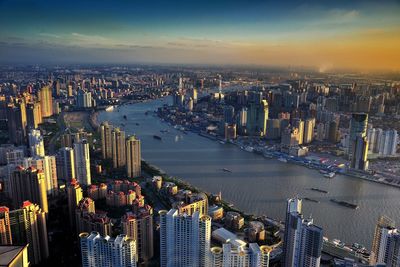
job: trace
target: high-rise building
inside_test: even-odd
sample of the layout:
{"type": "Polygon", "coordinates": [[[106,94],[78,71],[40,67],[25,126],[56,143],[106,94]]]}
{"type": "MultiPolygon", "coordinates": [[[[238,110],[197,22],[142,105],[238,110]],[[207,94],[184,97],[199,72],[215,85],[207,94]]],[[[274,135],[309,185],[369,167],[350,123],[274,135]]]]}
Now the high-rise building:
{"type": "Polygon", "coordinates": [[[391,219],[385,216],[381,216],[378,221],[375,230],[372,246],[370,260],[371,265],[379,263],[386,263],[388,267],[396,267],[400,266],[400,235],[399,231],[395,227],[395,222],[391,219]]]}
{"type": "Polygon", "coordinates": [[[379,156],[391,156],[396,155],[397,150],[398,136],[397,131],[395,130],[386,130],[388,131],[384,131],[379,141],[379,156]]]}
{"type": "Polygon", "coordinates": [[[39,126],[38,125],[42,123],[42,120],[41,107],[39,102],[33,102],[35,103],[31,103],[27,104],[26,110],[27,124],[28,129],[35,129],[39,126]]]}
{"type": "Polygon", "coordinates": [[[54,195],[57,193],[58,185],[58,181],[56,162],[56,157],[54,156],[43,156],[45,157],[24,158],[23,167],[28,168],[31,166],[43,172],[45,177],[47,194],[50,195],[54,195]]]}
{"type": "Polygon", "coordinates": [[[139,262],[145,262],[152,258],[154,254],[153,241],[153,219],[152,208],[147,205],[143,208],[141,208],[136,212],[129,212],[123,217],[121,222],[122,226],[122,230],[124,234],[136,241],[137,249],[137,253],[139,262]]]}
{"type": "Polygon", "coordinates": [[[352,116],[350,123],[349,136],[349,144],[348,151],[350,161],[353,155],[353,148],[354,142],[359,134],[363,137],[366,136],[367,132],[368,118],[368,114],[364,113],[353,113],[352,116]]]}
{"type": "Polygon", "coordinates": [[[367,137],[360,134],[356,138],[353,142],[352,149],[353,149],[352,154],[350,167],[359,170],[364,170],[364,171],[368,169],[368,162],[367,158],[368,152],[368,141],[367,137]]]}
{"type": "Polygon", "coordinates": [[[102,155],[103,159],[111,159],[112,157],[112,126],[107,123],[109,122],[103,122],[100,126],[100,130],[102,146],[102,155]]]}
{"type": "Polygon", "coordinates": [[[75,173],[77,181],[82,185],[90,185],[91,183],[90,161],[89,144],[85,139],[81,141],[74,144],[74,149],[75,169],[75,173]]]}
{"type": "Polygon", "coordinates": [[[248,109],[245,107],[244,107],[240,110],[239,119],[239,123],[240,127],[246,127],[247,123],[247,115],[248,109]]]}
{"type": "Polygon", "coordinates": [[[136,137],[135,136],[131,136],[127,138],[126,143],[126,166],[127,176],[131,178],[137,177],[141,175],[141,145],[140,140],[136,139],[136,137]]]}
{"type": "Polygon", "coordinates": [[[9,210],[9,208],[4,206],[0,206],[0,245],[11,245],[12,243],[12,237],[10,225],[9,210]]]}
{"type": "Polygon", "coordinates": [[[325,135],[326,131],[324,123],[320,123],[317,125],[316,136],[316,140],[319,141],[323,141],[325,139],[325,135]]]}
{"type": "Polygon", "coordinates": [[[323,233],[321,228],[314,225],[312,219],[303,219],[301,212],[301,199],[288,199],[285,225],[284,244],[284,254],[283,267],[316,267],[320,266],[321,255],[323,239],[323,233]]]}
{"type": "Polygon", "coordinates": [[[193,103],[196,104],[198,99],[198,95],[196,87],[195,89],[194,87],[191,91],[191,98],[193,99],[193,103]]]}
{"type": "Polygon", "coordinates": [[[62,179],[67,181],[71,181],[71,180],[76,178],[75,167],[75,162],[74,149],[69,147],[64,147],[59,150],[56,156],[57,175],[59,179],[62,179]]]}
{"type": "Polygon", "coordinates": [[[26,135],[26,128],[27,124],[26,115],[25,104],[24,100],[20,100],[13,104],[8,104],[6,111],[8,127],[9,137],[10,142],[15,144],[20,145],[25,143],[26,135]]]}
{"type": "Polygon", "coordinates": [[[45,177],[43,171],[35,169],[36,168],[32,167],[25,169],[20,166],[18,166],[12,175],[10,183],[11,187],[11,195],[14,208],[20,207],[23,202],[27,200],[39,205],[42,210],[47,213],[48,211],[48,204],[47,197],[46,184],[45,177]]]}
{"type": "Polygon", "coordinates": [[[115,238],[111,238],[110,236],[102,236],[97,232],[92,232],[90,233],[84,232],[79,235],[80,239],[82,262],[82,267],[107,267],[111,266],[120,267],[137,267],[136,242],[125,235],[119,235],[115,238]]]}
{"type": "Polygon", "coordinates": [[[338,123],[335,121],[331,121],[329,124],[328,138],[329,142],[336,143],[338,142],[339,138],[339,130],[338,132],[339,127],[338,123]]]}
{"type": "Polygon", "coordinates": [[[226,123],[230,124],[234,123],[234,119],[235,111],[234,107],[230,105],[224,107],[224,123],[226,123]]]}
{"type": "Polygon", "coordinates": [[[24,201],[22,207],[22,208],[11,211],[9,215],[10,217],[10,226],[12,234],[12,241],[13,245],[23,245],[28,244],[28,252],[30,263],[36,265],[49,257],[49,252],[46,219],[46,214],[39,206],[28,201],[24,201]]]}
{"type": "Polygon", "coordinates": [[[268,119],[267,123],[266,138],[271,139],[279,139],[281,136],[281,120],[279,119],[268,119]]]}
{"type": "Polygon", "coordinates": [[[126,158],[125,137],[125,132],[120,130],[119,128],[114,128],[112,132],[112,151],[113,155],[112,156],[113,162],[113,166],[114,168],[118,168],[125,167],[126,165],[126,158]]]}
{"type": "Polygon", "coordinates": [[[304,121],[300,119],[293,119],[293,127],[297,128],[298,130],[298,143],[299,145],[303,144],[304,136],[304,121]]]}
{"type": "Polygon", "coordinates": [[[160,216],[160,267],[166,267],[207,266],[209,260],[209,256],[211,233],[211,218],[207,215],[199,217],[199,212],[195,212],[193,215],[179,214],[176,209],[171,209],[169,212],[164,210],[159,212],[160,216]]]}
{"type": "Polygon", "coordinates": [[[47,86],[42,87],[38,93],[39,100],[40,102],[42,117],[43,118],[49,117],[53,115],[53,106],[52,91],[50,86],[49,85],[45,85],[47,86]]]}
{"type": "Polygon", "coordinates": [[[75,211],[79,203],[83,198],[83,194],[82,189],[76,179],[72,179],[72,181],[68,184],[67,188],[68,204],[69,215],[70,225],[73,228],[75,228],[75,221],[76,223],[75,216],[75,211]]]}
{"type": "Polygon", "coordinates": [[[33,157],[38,156],[43,157],[45,156],[44,141],[42,136],[40,130],[35,129],[31,129],[28,135],[28,140],[30,151],[31,156],[33,157]]]}
{"type": "Polygon", "coordinates": [[[85,91],[81,89],[80,89],[77,94],[76,99],[76,106],[79,108],[91,108],[92,106],[92,96],[91,92],[85,91]]]}
{"type": "Polygon", "coordinates": [[[262,96],[256,98],[256,101],[254,101],[250,103],[250,107],[247,113],[247,130],[249,135],[255,135],[264,136],[266,133],[266,126],[268,118],[269,111],[268,108],[268,103],[266,100],[262,100],[262,96]]]}
{"type": "Polygon", "coordinates": [[[305,121],[304,131],[303,142],[304,144],[308,144],[312,142],[314,137],[314,136],[315,118],[310,118],[305,121]]]}

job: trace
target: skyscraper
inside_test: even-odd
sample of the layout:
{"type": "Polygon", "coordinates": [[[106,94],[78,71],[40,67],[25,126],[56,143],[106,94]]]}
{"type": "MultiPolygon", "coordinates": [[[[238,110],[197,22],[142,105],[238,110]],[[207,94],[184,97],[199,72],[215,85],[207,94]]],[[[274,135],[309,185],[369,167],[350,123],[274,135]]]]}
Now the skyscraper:
{"type": "Polygon", "coordinates": [[[299,145],[303,144],[304,136],[304,121],[300,119],[294,119],[293,122],[293,127],[297,128],[298,130],[298,143],[299,145]]]}
{"type": "Polygon", "coordinates": [[[14,103],[8,104],[6,111],[8,127],[9,136],[10,142],[20,145],[25,143],[26,135],[26,129],[27,123],[26,116],[25,103],[22,98],[14,103]]]}
{"type": "Polygon", "coordinates": [[[75,162],[74,149],[73,149],[69,147],[64,147],[59,150],[56,156],[57,175],[59,179],[62,179],[67,181],[71,181],[71,180],[76,178],[75,167],[75,162]]]}
{"type": "Polygon", "coordinates": [[[92,106],[92,96],[91,92],[83,91],[85,90],[80,89],[77,94],[76,99],[76,106],[79,108],[91,108],[92,106]]]}
{"type": "Polygon", "coordinates": [[[284,254],[283,267],[316,267],[320,266],[323,237],[322,229],[319,227],[314,225],[312,219],[303,219],[301,212],[301,199],[296,198],[294,199],[289,199],[287,205],[286,219],[285,223],[284,246],[283,250],[284,254]]]}
{"type": "Polygon", "coordinates": [[[44,141],[42,136],[41,135],[40,130],[35,129],[31,129],[28,135],[28,139],[29,143],[30,153],[32,157],[37,156],[43,157],[45,156],[44,141]]]}
{"type": "Polygon", "coordinates": [[[82,262],[82,267],[106,267],[110,266],[121,267],[136,267],[137,258],[136,251],[136,242],[125,235],[119,235],[115,238],[111,238],[110,236],[101,236],[98,232],[84,233],[79,234],[80,239],[82,262]]]}
{"type": "Polygon", "coordinates": [[[52,90],[50,86],[48,84],[40,89],[38,95],[40,103],[42,116],[44,118],[49,117],[53,115],[52,90]]]}
{"type": "Polygon", "coordinates": [[[8,207],[2,206],[0,206],[0,245],[11,245],[12,243],[12,238],[10,224],[9,211],[8,207]]]}
{"type": "Polygon", "coordinates": [[[396,130],[386,130],[388,131],[384,131],[379,141],[379,155],[382,156],[391,156],[395,155],[397,151],[398,135],[396,130]]]}
{"type": "Polygon", "coordinates": [[[308,144],[312,142],[314,137],[314,136],[315,118],[310,118],[305,121],[304,131],[303,142],[304,144],[308,144]]]}
{"type": "Polygon", "coordinates": [[[45,177],[47,194],[49,195],[51,194],[53,195],[57,193],[58,185],[58,181],[56,162],[56,157],[54,156],[43,156],[45,157],[24,158],[24,164],[23,164],[25,168],[29,168],[31,166],[43,172],[45,177]]]}
{"type": "Polygon", "coordinates": [[[230,124],[234,123],[234,119],[235,111],[234,107],[230,105],[224,107],[224,123],[226,123],[230,124]]]}
{"type": "Polygon", "coordinates": [[[353,149],[352,154],[350,167],[359,170],[364,170],[364,171],[368,169],[368,162],[367,158],[368,152],[368,140],[366,136],[362,136],[360,133],[353,142],[352,149],[353,149]]]}
{"type": "Polygon", "coordinates": [[[211,233],[211,218],[207,215],[200,217],[198,212],[196,212],[191,216],[184,214],[179,214],[176,209],[172,209],[169,211],[160,211],[160,267],[166,267],[207,266],[209,260],[209,256],[211,233]]]}
{"type": "Polygon", "coordinates": [[[118,168],[125,167],[126,165],[126,158],[125,137],[125,132],[120,130],[119,128],[114,128],[112,132],[112,151],[113,155],[112,156],[113,162],[113,166],[114,168],[118,168]]]}
{"type": "Polygon", "coordinates": [[[154,254],[153,241],[153,219],[152,208],[147,205],[145,207],[140,209],[136,212],[129,212],[123,217],[121,222],[122,226],[123,233],[129,237],[136,241],[138,258],[140,262],[145,262],[152,258],[154,254]]]}
{"type": "Polygon", "coordinates": [[[86,139],[83,140],[74,144],[74,152],[75,166],[75,170],[76,178],[80,184],[85,185],[90,185],[91,183],[90,161],[89,145],[86,139]]]}
{"type": "Polygon", "coordinates": [[[12,239],[13,245],[22,245],[29,244],[28,248],[29,260],[34,265],[39,264],[43,260],[49,258],[49,252],[46,219],[46,214],[39,206],[28,201],[25,201],[20,209],[17,209],[10,212],[10,226],[12,234],[12,239]]]}
{"type": "Polygon", "coordinates": [[[362,137],[366,136],[367,132],[368,116],[368,114],[364,113],[353,113],[352,116],[350,123],[349,136],[349,142],[348,151],[350,161],[353,155],[353,148],[354,142],[359,134],[362,137]]]}
{"type": "Polygon", "coordinates": [[[76,220],[75,219],[75,211],[79,203],[82,199],[83,198],[83,194],[82,189],[76,179],[72,179],[72,181],[68,184],[67,188],[68,204],[69,216],[70,224],[72,228],[75,228],[75,224],[76,220]]]}
{"type": "Polygon", "coordinates": [[[247,126],[248,134],[251,135],[255,135],[264,136],[266,133],[266,125],[268,118],[269,111],[268,108],[268,103],[266,100],[262,100],[262,95],[261,95],[251,102],[247,114],[247,126]]]}
{"type": "Polygon", "coordinates": [[[388,263],[389,259],[389,251],[392,255],[396,254],[395,250],[390,251],[391,249],[391,245],[396,245],[397,241],[397,254],[398,265],[387,265],[388,267],[395,266],[400,266],[400,236],[399,232],[395,228],[395,222],[390,218],[385,216],[381,216],[378,221],[375,230],[372,246],[370,260],[371,265],[378,263],[388,263]],[[393,244],[389,241],[394,241],[393,244]]]}
{"type": "Polygon", "coordinates": [[[11,193],[14,208],[20,207],[23,202],[27,200],[39,205],[42,210],[47,213],[48,211],[48,204],[47,197],[46,184],[45,177],[43,171],[39,170],[39,171],[33,167],[25,169],[20,166],[19,165],[13,173],[11,177],[11,193]]]}
{"type": "Polygon", "coordinates": [[[141,145],[140,140],[136,139],[135,136],[131,136],[127,138],[126,143],[126,166],[127,176],[131,178],[137,177],[141,175],[141,145]]]}
{"type": "Polygon", "coordinates": [[[33,102],[35,103],[31,103],[27,104],[26,110],[27,124],[28,129],[36,129],[41,122],[42,124],[42,117],[40,103],[38,102],[33,102]]]}
{"type": "Polygon", "coordinates": [[[102,147],[102,155],[103,159],[111,159],[112,157],[112,126],[107,123],[109,122],[103,122],[100,126],[101,141],[102,147]]]}

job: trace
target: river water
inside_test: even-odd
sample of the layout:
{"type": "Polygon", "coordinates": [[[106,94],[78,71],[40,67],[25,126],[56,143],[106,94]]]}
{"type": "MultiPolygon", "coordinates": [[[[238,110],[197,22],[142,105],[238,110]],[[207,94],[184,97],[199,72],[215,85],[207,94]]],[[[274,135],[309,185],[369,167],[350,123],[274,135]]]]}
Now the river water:
{"type": "Polygon", "coordinates": [[[184,134],[152,115],[152,111],[171,99],[167,98],[136,104],[122,106],[111,112],[101,112],[98,116],[98,122],[107,120],[115,126],[125,125],[123,129],[129,134],[135,134],[141,139],[143,159],[159,167],[170,175],[178,177],[205,191],[213,193],[222,192],[222,197],[243,211],[258,215],[266,215],[273,218],[284,220],[286,198],[298,196],[316,199],[321,203],[303,201],[303,213],[305,217],[312,216],[315,223],[324,229],[324,235],[331,239],[337,238],[347,243],[359,242],[370,248],[375,225],[380,215],[386,214],[400,223],[400,189],[345,176],[338,175],[332,179],[324,178],[318,171],[299,166],[281,162],[275,159],[267,159],[259,155],[247,152],[231,144],[224,145],[192,133],[184,134]],[[341,206],[331,202],[331,198],[348,201],[359,205],[359,209],[355,210],[341,206]],[[309,189],[315,187],[330,191],[327,195],[309,189]],[[154,134],[162,136],[162,140],[153,139],[154,134]],[[222,168],[230,169],[233,173],[223,172],[222,168]],[[160,133],[161,129],[169,129],[168,133],[160,133]],[[145,115],[145,111],[150,111],[150,115],[145,115]],[[127,120],[123,119],[123,115],[127,115],[127,120]]]}

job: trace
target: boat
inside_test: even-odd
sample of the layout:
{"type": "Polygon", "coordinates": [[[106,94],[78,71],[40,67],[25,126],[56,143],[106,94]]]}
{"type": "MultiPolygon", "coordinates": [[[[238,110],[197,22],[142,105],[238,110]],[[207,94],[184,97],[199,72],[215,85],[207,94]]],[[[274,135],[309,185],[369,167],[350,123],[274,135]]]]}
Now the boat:
{"type": "Polygon", "coordinates": [[[135,123],[136,127],[137,126],[141,125],[139,123],[135,123]]]}
{"type": "Polygon", "coordinates": [[[153,135],[154,140],[155,139],[162,140],[162,138],[161,137],[157,135],[153,135]]]}
{"type": "Polygon", "coordinates": [[[316,191],[322,193],[330,193],[328,191],[317,188],[311,188],[311,190],[316,191]]]}
{"type": "Polygon", "coordinates": [[[339,200],[335,199],[330,199],[330,201],[340,205],[346,207],[354,209],[358,209],[359,207],[358,205],[344,201],[339,200]]]}
{"type": "Polygon", "coordinates": [[[218,142],[221,144],[226,144],[226,142],[225,142],[221,140],[221,141],[218,142]]]}
{"type": "Polygon", "coordinates": [[[250,146],[246,146],[244,150],[248,152],[253,152],[254,150],[254,148],[250,146]]]}
{"type": "Polygon", "coordinates": [[[127,116],[125,115],[123,115],[123,117],[126,121],[127,120],[127,116]]]}
{"type": "Polygon", "coordinates": [[[225,172],[227,172],[231,173],[232,171],[226,168],[221,169],[225,172]]]}
{"type": "Polygon", "coordinates": [[[110,112],[108,111],[113,111],[114,107],[114,105],[113,107],[112,105],[107,107],[106,106],[105,111],[110,112]]]}
{"type": "Polygon", "coordinates": [[[328,178],[332,178],[337,174],[335,172],[332,172],[324,174],[324,177],[328,178]]]}
{"type": "Polygon", "coordinates": [[[320,201],[310,198],[306,197],[305,196],[304,200],[316,203],[320,203],[320,201]]]}
{"type": "Polygon", "coordinates": [[[287,159],[286,159],[282,157],[278,158],[278,160],[282,162],[287,163],[287,159]]]}

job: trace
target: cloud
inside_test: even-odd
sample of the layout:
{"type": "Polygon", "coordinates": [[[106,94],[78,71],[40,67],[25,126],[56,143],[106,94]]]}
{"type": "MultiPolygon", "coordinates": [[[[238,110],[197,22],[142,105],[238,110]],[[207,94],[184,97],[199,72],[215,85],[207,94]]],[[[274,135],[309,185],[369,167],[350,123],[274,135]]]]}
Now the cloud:
{"type": "Polygon", "coordinates": [[[70,34],[77,40],[87,42],[101,42],[108,41],[108,38],[102,37],[104,36],[96,35],[90,35],[73,32],[73,33],[70,34]]]}
{"type": "Polygon", "coordinates": [[[43,32],[39,33],[40,36],[49,37],[58,39],[62,37],[61,36],[56,34],[49,33],[43,32]]]}

